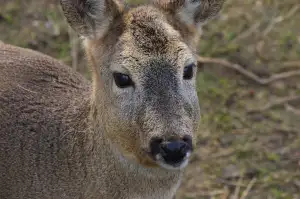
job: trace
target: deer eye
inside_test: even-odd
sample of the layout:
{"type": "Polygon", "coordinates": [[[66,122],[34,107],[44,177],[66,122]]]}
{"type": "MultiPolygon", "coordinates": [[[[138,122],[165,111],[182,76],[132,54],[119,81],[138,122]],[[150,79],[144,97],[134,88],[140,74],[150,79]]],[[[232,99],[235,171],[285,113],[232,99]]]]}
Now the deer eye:
{"type": "Polygon", "coordinates": [[[125,74],[114,72],[116,73],[113,73],[114,80],[116,84],[119,88],[125,88],[131,86],[133,86],[133,82],[129,76],[125,74]]]}
{"type": "Polygon", "coordinates": [[[192,79],[194,74],[194,67],[197,65],[193,64],[191,64],[187,66],[184,68],[184,71],[183,78],[187,80],[192,79]]]}

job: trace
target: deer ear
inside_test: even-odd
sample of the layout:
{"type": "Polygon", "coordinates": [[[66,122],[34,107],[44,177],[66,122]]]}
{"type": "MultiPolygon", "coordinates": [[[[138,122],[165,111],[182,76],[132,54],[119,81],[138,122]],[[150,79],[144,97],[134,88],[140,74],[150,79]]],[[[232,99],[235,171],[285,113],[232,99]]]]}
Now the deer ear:
{"type": "Polygon", "coordinates": [[[67,20],[71,27],[79,34],[84,37],[93,38],[99,38],[103,36],[107,31],[109,27],[113,22],[114,18],[118,16],[122,11],[122,5],[116,0],[60,0],[61,2],[62,9],[67,20]]]}
{"type": "Polygon", "coordinates": [[[169,11],[169,12],[174,14],[181,22],[186,24],[187,25],[192,25],[196,27],[201,27],[204,23],[218,14],[221,9],[223,4],[226,0],[153,0],[154,4],[165,10],[169,11]]]}

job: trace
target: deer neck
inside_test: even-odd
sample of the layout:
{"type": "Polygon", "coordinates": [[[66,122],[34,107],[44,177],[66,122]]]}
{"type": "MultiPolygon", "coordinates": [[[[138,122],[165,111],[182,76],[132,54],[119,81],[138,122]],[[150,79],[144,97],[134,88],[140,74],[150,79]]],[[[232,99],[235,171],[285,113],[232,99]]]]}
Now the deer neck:
{"type": "MultiPolygon", "coordinates": [[[[144,198],[142,199],[152,198],[161,199],[159,198],[167,199],[172,198],[178,188],[182,174],[182,171],[172,171],[157,167],[154,168],[150,167],[146,167],[133,160],[126,159],[115,144],[114,145],[106,135],[105,129],[101,122],[102,121],[99,117],[94,123],[92,143],[94,141],[94,150],[92,158],[94,162],[94,165],[99,165],[93,171],[93,176],[98,176],[96,180],[98,184],[93,187],[106,190],[107,198],[136,199],[144,198]]],[[[95,112],[91,112],[91,117],[95,117],[95,112]]]]}

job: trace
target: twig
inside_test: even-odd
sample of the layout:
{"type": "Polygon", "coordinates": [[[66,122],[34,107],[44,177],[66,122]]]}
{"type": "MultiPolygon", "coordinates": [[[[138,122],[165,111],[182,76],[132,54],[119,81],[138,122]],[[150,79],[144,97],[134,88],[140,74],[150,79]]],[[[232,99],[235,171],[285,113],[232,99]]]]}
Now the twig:
{"type": "Polygon", "coordinates": [[[255,48],[255,52],[259,59],[263,61],[264,62],[270,62],[270,60],[267,56],[267,58],[263,55],[262,50],[265,45],[265,41],[264,40],[260,40],[260,41],[256,43],[255,48]]]}
{"type": "Polygon", "coordinates": [[[283,67],[300,67],[300,61],[288,61],[281,64],[283,67]]]}
{"type": "Polygon", "coordinates": [[[238,183],[235,189],[234,194],[232,198],[233,199],[238,199],[239,197],[240,190],[242,182],[243,176],[241,175],[238,181],[238,183]]]}
{"type": "Polygon", "coordinates": [[[225,149],[220,152],[220,153],[210,156],[211,157],[207,159],[217,159],[230,156],[231,155],[236,151],[233,149],[227,149],[227,150],[225,149]]]}
{"type": "Polygon", "coordinates": [[[277,71],[282,72],[280,71],[284,72],[285,71],[296,70],[300,69],[300,61],[298,60],[293,61],[277,62],[272,62],[268,60],[270,64],[273,64],[277,66],[277,71]]]}
{"type": "Polygon", "coordinates": [[[299,110],[295,108],[291,105],[287,103],[286,105],[285,103],[285,106],[286,110],[296,115],[300,116],[300,110],[299,110]]]}
{"type": "Polygon", "coordinates": [[[294,7],[293,5],[293,9],[292,7],[291,10],[284,16],[280,22],[281,22],[288,19],[294,15],[298,10],[300,7],[299,3],[298,5],[297,3],[294,7]]]}
{"type": "Polygon", "coordinates": [[[241,33],[235,38],[231,41],[232,43],[237,42],[248,37],[258,29],[261,24],[261,21],[258,22],[254,24],[248,29],[245,31],[241,33]]]}
{"type": "Polygon", "coordinates": [[[228,199],[230,194],[230,192],[227,186],[223,189],[225,189],[224,194],[219,198],[224,199],[228,199]]]}
{"type": "Polygon", "coordinates": [[[210,196],[210,197],[224,194],[224,190],[216,190],[209,192],[205,193],[201,193],[200,196],[210,196]]]}
{"type": "Polygon", "coordinates": [[[289,96],[287,97],[286,97],[276,100],[273,102],[271,102],[267,104],[263,107],[262,108],[261,110],[265,111],[270,109],[276,107],[283,105],[283,104],[298,100],[300,100],[300,96],[289,96]]]}
{"type": "Polygon", "coordinates": [[[215,180],[217,180],[217,181],[225,185],[230,186],[234,186],[234,187],[238,186],[242,187],[246,187],[246,185],[241,183],[242,184],[239,184],[232,182],[219,178],[215,180]]]}
{"type": "Polygon", "coordinates": [[[269,83],[283,79],[289,78],[291,77],[300,75],[300,70],[292,70],[294,71],[290,71],[277,74],[273,75],[270,77],[266,79],[265,80],[266,83],[264,84],[269,84],[269,83]]]}
{"type": "Polygon", "coordinates": [[[279,23],[276,21],[276,17],[275,19],[271,20],[270,24],[268,25],[266,29],[262,32],[262,34],[264,37],[268,35],[274,27],[276,23],[279,23]]]}
{"type": "Polygon", "coordinates": [[[284,16],[279,16],[274,18],[268,26],[263,32],[263,36],[266,36],[273,28],[277,23],[279,23],[283,22],[283,21],[288,19],[294,15],[298,10],[300,7],[300,5],[295,5],[294,7],[293,5],[293,9],[292,7],[289,12],[284,16]]]}
{"type": "Polygon", "coordinates": [[[245,199],[249,193],[251,189],[257,180],[256,178],[253,178],[249,183],[247,186],[247,187],[243,193],[242,194],[241,198],[239,199],[245,199]]]}
{"type": "Polygon", "coordinates": [[[272,108],[280,106],[285,104],[288,103],[295,101],[300,100],[300,96],[289,96],[287,97],[281,98],[269,103],[262,107],[261,108],[248,111],[248,113],[251,112],[261,112],[266,111],[272,108]]]}
{"type": "Polygon", "coordinates": [[[261,78],[249,71],[248,71],[238,64],[232,63],[224,59],[212,58],[206,57],[202,57],[198,56],[198,62],[202,63],[217,64],[233,69],[259,84],[262,85],[267,85],[275,81],[276,81],[300,75],[300,70],[295,70],[281,73],[270,76],[272,77],[266,78],[261,78]]]}

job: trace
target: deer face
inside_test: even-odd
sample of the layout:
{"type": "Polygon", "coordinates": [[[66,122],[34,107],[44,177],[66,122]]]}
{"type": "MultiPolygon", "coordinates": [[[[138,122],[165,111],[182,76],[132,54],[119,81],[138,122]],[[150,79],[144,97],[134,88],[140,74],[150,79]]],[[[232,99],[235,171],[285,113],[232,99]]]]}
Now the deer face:
{"type": "Polygon", "coordinates": [[[106,136],[110,141],[122,154],[126,158],[138,162],[147,167],[154,167],[158,166],[168,169],[179,169],[186,166],[192,149],[193,134],[196,130],[200,113],[195,85],[195,80],[197,69],[194,49],[197,41],[197,30],[201,24],[220,10],[223,0],[176,0],[154,1],[149,5],[132,8],[124,9],[119,2],[112,0],[61,0],[66,17],[73,28],[84,37],[86,50],[93,72],[94,96],[97,113],[101,119],[104,126],[106,136]]]}

